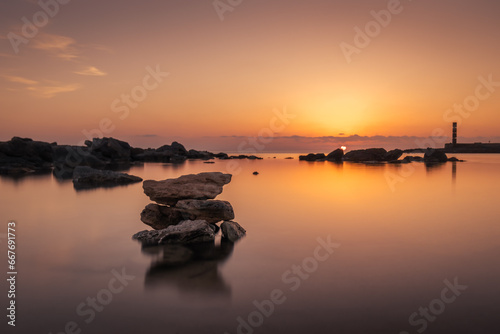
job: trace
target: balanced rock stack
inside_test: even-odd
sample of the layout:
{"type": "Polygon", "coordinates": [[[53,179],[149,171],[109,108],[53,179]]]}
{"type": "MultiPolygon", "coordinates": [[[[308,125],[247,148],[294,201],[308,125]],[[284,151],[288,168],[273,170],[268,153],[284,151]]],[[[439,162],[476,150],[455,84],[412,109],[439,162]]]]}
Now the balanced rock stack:
{"type": "Polygon", "coordinates": [[[222,237],[234,242],[245,235],[245,231],[238,223],[231,221],[234,217],[234,212],[230,202],[213,199],[222,192],[223,186],[231,181],[232,175],[218,172],[207,172],[205,173],[184,175],[178,178],[159,181],[147,180],[143,182],[143,188],[146,195],[156,203],[148,204],[141,213],[141,221],[150,226],[155,230],[141,231],[132,237],[147,244],[186,243],[206,242],[213,241],[219,228],[216,224],[221,221],[222,237]]]}

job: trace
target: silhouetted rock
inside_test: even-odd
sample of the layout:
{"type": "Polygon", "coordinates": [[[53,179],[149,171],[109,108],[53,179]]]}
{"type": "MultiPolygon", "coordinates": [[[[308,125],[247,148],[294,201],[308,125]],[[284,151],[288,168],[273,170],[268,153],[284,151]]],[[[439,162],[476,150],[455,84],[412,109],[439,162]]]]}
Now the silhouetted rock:
{"type": "Polygon", "coordinates": [[[173,155],[178,155],[185,156],[189,153],[188,152],[183,145],[179,143],[174,141],[171,145],[166,145],[162,146],[155,150],[158,152],[168,152],[172,154],[173,155]]]}
{"type": "Polygon", "coordinates": [[[329,161],[339,162],[343,160],[342,159],[344,155],[344,151],[341,149],[337,149],[333,151],[326,156],[326,160],[329,161]]]}
{"type": "Polygon", "coordinates": [[[214,223],[225,220],[229,220],[234,219],[234,212],[232,207],[230,203],[226,201],[214,200],[201,200],[187,199],[178,201],[175,207],[182,210],[187,215],[189,215],[189,219],[194,220],[204,220],[210,223],[214,223]]]}
{"type": "Polygon", "coordinates": [[[221,224],[222,236],[222,237],[227,239],[232,242],[235,242],[246,235],[246,230],[242,227],[236,222],[232,221],[225,221],[221,224]]]}
{"type": "Polygon", "coordinates": [[[319,153],[317,154],[313,153],[309,153],[311,154],[299,156],[299,160],[304,161],[322,161],[326,160],[326,157],[324,153],[319,153]]]}
{"type": "Polygon", "coordinates": [[[229,159],[229,158],[228,154],[221,152],[222,153],[218,153],[214,155],[215,158],[224,159],[229,159]]]}
{"type": "Polygon", "coordinates": [[[403,161],[414,162],[412,161],[419,162],[423,162],[424,160],[424,158],[419,156],[406,156],[403,160],[403,161]]]}
{"type": "Polygon", "coordinates": [[[198,159],[205,160],[212,159],[214,158],[214,154],[210,152],[206,151],[199,151],[191,149],[187,154],[188,159],[198,159]]]}
{"type": "Polygon", "coordinates": [[[90,152],[95,156],[104,160],[111,160],[114,162],[130,162],[131,149],[130,145],[126,142],[122,141],[112,138],[105,137],[103,138],[94,138],[92,142],[92,146],[90,148],[90,152]]]}
{"type": "Polygon", "coordinates": [[[183,210],[174,207],[170,207],[151,203],[146,206],[141,213],[141,221],[156,230],[164,229],[172,225],[176,225],[184,220],[188,220],[189,218],[183,210]]]}
{"type": "Polygon", "coordinates": [[[254,170],[253,175],[259,175],[259,172],[255,171],[254,170]]]}
{"type": "Polygon", "coordinates": [[[175,179],[169,179],[161,181],[148,180],[144,181],[143,186],[145,194],[152,200],[160,204],[175,205],[179,200],[186,199],[213,199],[222,192],[223,186],[231,181],[231,174],[225,174],[218,172],[205,172],[205,173],[185,175],[175,179]]]}
{"type": "Polygon", "coordinates": [[[385,155],[385,161],[395,161],[399,159],[403,154],[403,151],[399,149],[393,149],[395,150],[388,151],[385,155]]]}
{"type": "Polygon", "coordinates": [[[451,157],[446,161],[453,162],[464,162],[464,160],[461,160],[455,157],[451,157]]]}
{"type": "Polygon", "coordinates": [[[78,166],[74,169],[73,176],[73,181],[74,187],[78,189],[100,187],[108,187],[127,184],[134,183],[142,181],[142,178],[135,176],[123,173],[116,172],[107,170],[97,170],[90,167],[84,166],[78,166]]]}
{"type": "Polygon", "coordinates": [[[37,172],[51,171],[53,159],[52,154],[52,145],[44,142],[34,141],[32,139],[26,138],[13,137],[10,141],[4,142],[0,142],[0,174],[5,174],[18,175],[37,172]]]}
{"type": "Polygon", "coordinates": [[[349,161],[357,162],[378,161],[378,162],[385,161],[387,152],[384,148],[373,148],[369,149],[354,150],[349,152],[344,155],[344,160],[349,161]]]}
{"type": "Polygon", "coordinates": [[[435,163],[446,162],[448,159],[446,155],[443,150],[433,149],[428,148],[425,152],[424,157],[424,161],[427,163],[435,163]]]}
{"type": "Polygon", "coordinates": [[[186,244],[208,242],[213,242],[215,238],[215,235],[212,229],[206,221],[200,220],[190,221],[192,220],[181,221],[178,225],[173,225],[161,230],[142,231],[135,234],[132,238],[138,240],[146,244],[152,245],[176,243],[186,244]]]}

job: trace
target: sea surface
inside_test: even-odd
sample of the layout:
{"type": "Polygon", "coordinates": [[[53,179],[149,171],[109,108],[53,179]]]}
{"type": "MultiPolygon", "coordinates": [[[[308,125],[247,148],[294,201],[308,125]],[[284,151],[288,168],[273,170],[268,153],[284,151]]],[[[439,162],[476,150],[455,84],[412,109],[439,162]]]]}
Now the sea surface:
{"type": "MultiPolygon", "coordinates": [[[[2,314],[2,333],[277,333],[441,333],[500,333],[498,310],[500,306],[500,155],[455,155],[467,161],[431,166],[416,162],[408,165],[378,165],[298,161],[297,154],[265,154],[260,161],[215,161],[214,165],[195,160],[180,164],[149,163],[131,168],[128,172],[146,179],[168,179],[186,174],[212,171],[231,172],[234,177],[218,198],[231,202],[238,223],[247,230],[247,236],[235,244],[220,241],[220,233],[215,244],[196,247],[169,246],[146,248],[131,238],[134,233],[149,228],[140,221],[140,212],[151,201],[143,192],[141,183],[125,186],[76,191],[70,181],[59,181],[51,175],[35,175],[17,179],[0,177],[0,199],[2,271],[7,272],[7,223],[16,222],[16,328],[7,326],[6,315],[2,314]]],[[[1,297],[2,312],[7,314],[7,285],[3,280],[1,297]]]]}

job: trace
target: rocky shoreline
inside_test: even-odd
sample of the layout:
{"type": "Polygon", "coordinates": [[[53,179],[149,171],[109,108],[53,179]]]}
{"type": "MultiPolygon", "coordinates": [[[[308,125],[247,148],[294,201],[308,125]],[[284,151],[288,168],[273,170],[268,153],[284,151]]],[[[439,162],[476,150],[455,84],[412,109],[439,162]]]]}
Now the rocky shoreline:
{"type": "MultiPolygon", "coordinates": [[[[59,145],[55,143],[37,141],[27,138],[14,137],[9,141],[0,143],[0,175],[6,175],[19,176],[36,173],[45,173],[52,172],[55,177],[61,179],[70,179],[75,178],[75,171],[80,167],[88,167],[83,171],[87,174],[92,173],[94,177],[84,178],[80,177],[76,183],[85,188],[85,180],[89,179],[88,186],[95,183],[101,177],[109,180],[105,182],[111,183],[113,178],[117,178],[119,184],[126,179],[122,176],[107,173],[97,176],[99,170],[121,170],[128,169],[133,165],[148,162],[175,163],[181,163],[187,160],[240,159],[256,160],[261,158],[254,155],[241,155],[231,156],[226,153],[214,153],[206,151],[188,150],[180,143],[174,142],[170,145],[164,145],[156,149],[149,148],[145,149],[132,147],[126,142],[113,138],[95,138],[91,141],[85,141],[85,146],[59,145]],[[91,172],[88,168],[94,169],[91,172]]],[[[134,181],[132,177],[129,181],[134,181]]]]}
{"type": "MultiPolygon", "coordinates": [[[[202,160],[206,163],[213,163],[215,159],[225,160],[232,159],[238,159],[261,160],[263,158],[253,155],[235,155],[231,156],[226,153],[214,153],[206,151],[188,150],[181,144],[177,142],[154,149],[150,148],[146,149],[132,147],[126,142],[113,138],[97,138],[85,141],[85,146],[60,145],[52,143],[37,141],[27,138],[14,137],[9,141],[0,143],[0,175],[21,176],[36,173],[52,173],[57,179],[72,179],[76,190],[97,187],[108,187],[143,181],[138,177],[118,172],[127,169],[134,165],[148,162],[171,163],[182,163],[188,160],[202,160]]],[[[430,149],[422,150],[424,158],[407,156],[403,159],[399,159],[406,151],[397,149],[388,151],[382,148],[376,148],[353,150],[346,153],[340,148],[327,154],[321,153],[312,153],[300,156],[298,160],[313,162],[320,161],[366,163],[409,163],[415,161],[421,161],[429,164],[442,163],[448,161],[461,161],[455,158],[448,158],[445,152],[441,149],[430,149]]],[[[258,175],[258,171],[253,174],[258,175]]]]}
{"type": "Polygon", "coordinates": [[[370,163],[409,163],[414,161],[419,162],[423,162],[430,164],[443,163],[449,161],[462,161],[454,157],[448,158],[442,149],[435,149],[429,148],[421,151],[424,153],[424,157],[412,156],[407,156],[403,159],[398,159],[405,153],[403,150],[397,149],[386,151],[383,147],[348,151],[345,155],[343,150],[337,149],[326,155],[323,153],[311,153],[307,155],[303,155],[299,156],[299,160],[312,162],[319,161],[341,162],[370,163]]]}

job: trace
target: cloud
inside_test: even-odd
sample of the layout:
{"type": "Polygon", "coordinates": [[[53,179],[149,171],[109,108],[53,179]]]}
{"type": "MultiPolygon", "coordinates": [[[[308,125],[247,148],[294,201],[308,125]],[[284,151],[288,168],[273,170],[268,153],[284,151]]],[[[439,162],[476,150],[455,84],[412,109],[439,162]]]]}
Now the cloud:
{"type": "Polygon", "coordinates": [[[81,88],[80,84],[58,84],[60,85],[46,86],[34,86],[26,88],[34,94],[32,95],[42,98],[50,98],[54,97],[58,94],[63,93],[75,91],[81,88]]]}
{"type": "Polygon", "coordinates": [[[108,74],[100,70],[93,66],[88,66],[88,67],[80,71],[73,72],[76,74],[87,76],[105,76],[108,74]]]}
{"type": "Polygon", "coordinates": [[[38,82],[34,80],[29,79],[18,76],[12,76],[4,75],[3,77],[7,80],[11,82],[23,84],[28,85],[34,85],[38,84],[38,82]]]}
{"type": "Polygon", "coordinates": [[[32,48],[45,51],[55,56],[55,57],[70,61],[70,60],[74,60],[79,57],[80,52],[78,48],[75,40],[69,37],[60,35],[49,34],[43,33],[45,34],[39,34],[36,39],[33,40],[32,48]]]}

